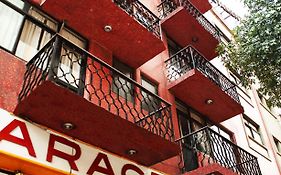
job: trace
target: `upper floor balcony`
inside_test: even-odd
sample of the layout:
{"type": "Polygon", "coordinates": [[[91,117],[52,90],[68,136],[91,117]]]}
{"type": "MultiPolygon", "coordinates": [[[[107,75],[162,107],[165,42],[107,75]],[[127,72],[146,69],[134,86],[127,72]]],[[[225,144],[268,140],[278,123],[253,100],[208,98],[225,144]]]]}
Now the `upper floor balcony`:
{"type": "Polygon", "coordinates": [[[165,48],[160,36],[159,18],[156,16],[147,8],[143,4],[137,0],[78,0],[80,1],[58,0],[55,1],[47,0],[42,3],[42,9],[46,12],[50,14],[58,20],[65,21],[68,26],[74,29],[91,41],[95,41],[99,44],[108,49],[123,62],[125,62],[132,67],[136,68],[149,60],[164,50],[165,48]]]}
{"type": "Polygon", "coordinates": [[[257,159],[257,158],[245,150],[222,136],[208,127],[205,127],[201,129],[190,134],[184,136],[177,141],[180,143],[182,152],[181,153],[181,160],[180,167],[184,175],[195,175],[199,174],[203,175],[216,174],[241,175],[261,175],[261,173],[257,159]]]}
{"type": "Polygon", "coordinates": [[[175,96],[186,103],[190,106],[195,109],[199,112],[209,117],[210,120],[217,123],[221,122],[243,112],[243,108],[240,104],[239,97],[236,89],[236,85],[232,82],[214,66],[198,51],[191,46],[187,46],[187,47],[181,50],[166,61],[166,67],[168,83],[168,88],[172,91],[175,96]]]}
{"type": "Polygon", "coordinates": [[[29,120],[70,136],[130,159],[145,165],[151,165],[171,157],[177,155],[179,151],[178,145],[172,142],[174,138],[171,116],[171,105],[164,100],[149,91],[136,82],[101,60],[75,45],[59,35],[56,35],[27,63],[23,86],[19,96],[19,102],[15,110],[15,114],[29,120]]]}
{"type": "Polygon", "coordinates": [[[160,13],[160,18],[162,18],[161,24],[162,28],[170,38],[182,47],[186,47],[188,45],[192,45],[204,55],[209,61],[218,55],[216,52],[216,48],[220,41],[223,35],[221,31],[216,27],[212,24],[203,16],[202,11],[204,12],[210,9],[211,5],[207,1],[203,0],[180,0],[176,1],[172,0],[163,0],[161,4],[157,7],[160,13]]]}

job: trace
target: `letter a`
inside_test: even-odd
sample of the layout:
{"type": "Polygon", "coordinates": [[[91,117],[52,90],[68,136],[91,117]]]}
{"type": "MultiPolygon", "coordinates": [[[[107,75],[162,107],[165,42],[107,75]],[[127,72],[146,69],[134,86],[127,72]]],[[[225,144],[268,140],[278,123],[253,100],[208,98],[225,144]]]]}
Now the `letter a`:
{"type": "Polygon", "coordinates": [[[114,175],[114,173],[112,167],[106,154],[100,153],[99,153],[96,158],[87,172],[88,175],[92,175],[94,172],[98,172],[108,175],[114,175]],[[102,160],[103,160],[106,166],[106,168],[99,166],[99,165],[102,160]]]}
{"type": "Polygon", "coordinates": [[[29,155],[33,157],[37,157],[36,156],[31,140],[26,126],[24,122],[15,119],[1,131],[0,132],[0,141],[4,140],[20,145],[24,147],[28,150],[29,155]],[[10,134],[12,133],[11,132],[15,130],[18,126],[22,134],[23,138],[24,139],[15,136],[10,134]]]}

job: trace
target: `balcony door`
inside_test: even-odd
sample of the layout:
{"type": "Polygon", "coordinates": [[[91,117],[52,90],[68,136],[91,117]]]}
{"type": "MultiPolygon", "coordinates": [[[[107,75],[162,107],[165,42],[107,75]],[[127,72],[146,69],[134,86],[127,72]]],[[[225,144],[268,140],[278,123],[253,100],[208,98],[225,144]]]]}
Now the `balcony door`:
{"type": "Polygon", "coordinates": [[[195,137],[188,135],[206,126],[206,122],[195,112],[190,109],[179,103],[177,103],[177,112],[179,124],[180,133],[183,138],[181,142],[182,146],[182,150],[183,170],[185,172],[190,171],[195,169],[199,167],[198,161],[198,157],[197,153],[194,148],[196,146],[196,150],[201,148],[205,148],[205,146],[201,146],[199,141],[197,144],[197,140],[200,139],[200,134],[199,136],[195,138],[195,137]]]}

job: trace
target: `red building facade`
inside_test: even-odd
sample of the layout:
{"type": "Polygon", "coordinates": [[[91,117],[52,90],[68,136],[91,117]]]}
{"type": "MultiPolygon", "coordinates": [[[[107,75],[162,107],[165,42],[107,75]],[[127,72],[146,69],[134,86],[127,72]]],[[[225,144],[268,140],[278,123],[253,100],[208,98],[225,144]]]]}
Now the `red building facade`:
{"type": "MultiPolygon", "coordinates": [[[[28,1],[16,1],[0,0],[2,13],[3,28],[0,55],[0,107],[25,120],[94,146],[124,158],[167,174],[205,175],[212,174],[239,174],[260,175],[261,171],[256,157],[236,144],[232,132],[220,123],[242,113],[243,110],[235,84],[209,61],[217,56],[215,49],[219,43],[229,40],[224,33],[211,23],[203,14],[213,8],[208,1],[200,0],[163,1],[111,0],[94,1],[89,0],[73,1],[64,0],[28,1]]],[[[21,160],[16,167],[0,161],[3,171],[13,172],[20,170],[25,174],[35,173],[26,169],[21,169],[21,160]]],[[[105,161],[103,168],[88,171],[87,174],[101,173],[112,174],[105,158],[99,158],[105,161]]],[[[144,174],[133,167],[131,174],[144,174]]],[[[70,169],[76,170],[69,161],[70,169]]],[[[69,160],[60,154],[56,156],[69,160]]],[[[52,174],[61,174],[54,170],[52,174]]],[[[122,171],[125,175],[127,170],[122,171]]]]}

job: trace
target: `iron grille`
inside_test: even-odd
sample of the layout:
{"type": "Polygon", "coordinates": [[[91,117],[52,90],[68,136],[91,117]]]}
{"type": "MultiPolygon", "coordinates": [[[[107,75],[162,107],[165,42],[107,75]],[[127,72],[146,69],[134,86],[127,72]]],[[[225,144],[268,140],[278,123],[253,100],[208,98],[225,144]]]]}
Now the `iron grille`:
{"type": "Polygon", "coordinates": [[[238,103],[240,104],[239,96],[236,89],[236,85],[232,82],[214,66],[201,54],[195,49],[191,46],[187,46],[172,56],[166,61],[164,62],[166,63],[167,77],[169,82],[176,80],[185,74],[190,70],[192,69],[196,69],[218,86],[227,94],[238,103]]]}
{"type": "MultiPolygon", "coordinates": [[[[234,172],[240,175],[261,175],[261,173],[258,162],[256,157],[251,154],[230,141],[208,127],[205,127],[201,129],[185,136],[176,141],[180,143],[182,150],[182,154],[188,151],[193,153],[197,159],[198,166],[200,167],[215,163],[216,163],[226,168],[230,169],[234,172]]],[[[183,155],[180,157],[182,158],[185,156],[183,155]]],[[[182,169],[184,170],[185,165],[182,169]]]]}
{"type": "Polygon", "coordinates": [[[78,94],[92,103],[104,108],[112,113],[125,119],[147,130],[168,140],[173,141],[174,136],[171,118],[171,105],[156,95],[152,93],[133,80],[129,78],[116,69],[82,49],[72,43],[61,36],[57,34],[27,63],[26,67],[27,69],[24,76],[24,81],[22,89],[19,95],[19,101],[24,100],[34,89],[45,81],[51,81],[78,94]]]}
{"type": "Polygon", "coordinates": [[[160,18],[162,19],[164,18],[172,12],[178,7],[182,6],[187,12],[195,18],[198,22],[200,24],[215,38],[220,42],[221,40],[221,36],[224,36],[220,30],[210,23],[196,7],[189,2],[189,0],[163,0],[158,6],[158,10],[160,14],[160,18]]]}
{"type": "Polygon", "coordinates": [[[124,10],[130,15],[132,16],[140,23],[156,36],[156,37],[161,38],[160,35],[160,30],[159,21],[161,20],[146,7],[140,2],[137,0],[114,0],[114,3],[124,10]]]}

